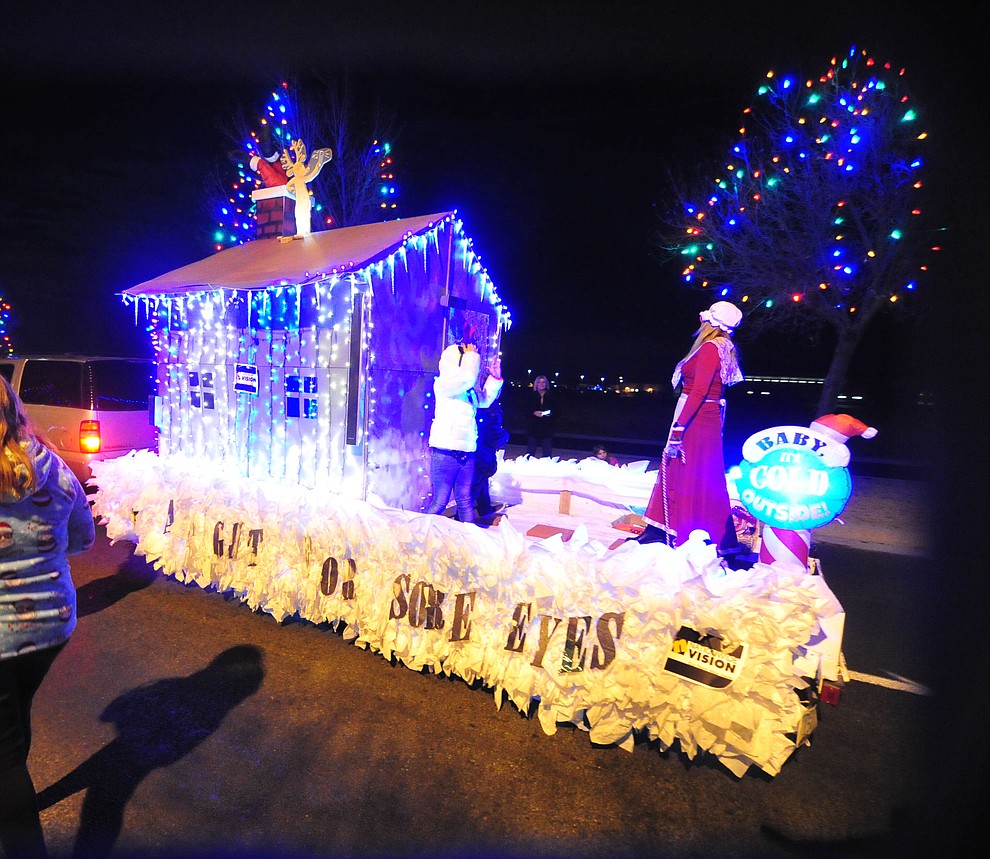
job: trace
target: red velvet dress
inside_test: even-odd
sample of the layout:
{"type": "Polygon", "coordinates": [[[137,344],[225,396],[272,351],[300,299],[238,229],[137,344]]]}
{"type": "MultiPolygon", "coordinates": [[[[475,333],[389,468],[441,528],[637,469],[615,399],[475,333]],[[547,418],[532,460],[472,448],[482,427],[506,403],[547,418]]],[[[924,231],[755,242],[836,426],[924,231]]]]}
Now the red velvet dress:
{"type": "Polygon", "coordinates": [[[699,529],[706,531],[722,550],[737,546],[735,530],[731,517],[725,471],[722,434],[722,410],[720,402],[724,392],[719,349],[713,342],[706,342],[682,367],[683,390],[674,413],[674,420],[684,427],[682,443],[683,457],[669,459],[663,454],[657,481],[644,515],[649,523],[665,529],[674,536],[674,545],[680,545],[687,540],[692,530],[699,529]]]}

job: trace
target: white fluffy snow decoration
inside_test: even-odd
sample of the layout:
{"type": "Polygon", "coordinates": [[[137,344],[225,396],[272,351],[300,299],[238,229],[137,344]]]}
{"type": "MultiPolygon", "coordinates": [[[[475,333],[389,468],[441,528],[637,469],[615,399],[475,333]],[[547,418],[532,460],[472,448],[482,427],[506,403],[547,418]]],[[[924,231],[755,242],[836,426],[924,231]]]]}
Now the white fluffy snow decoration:
{"type": "MultiPolygon", "coordinates": [[[[728,572],[704,540],[692,540],[678,549],[630,541],[613,550],[575,521],[572,537],[535,540],[513,525],[513,508],[497,527],[485,529],[444,518],[387,508],[298,487],[230,476],[206,461],[138,452],[93,465],[97,488],[94,507],[112,541],[128,540],[158,569],[180,581],[231,594],[280,621],[292,616],[344,626],[345,638],[408,666],[480,681],[493,690],[498,707],[506,697],[524,713],[536,702],[542,728],[551,735],[563,721],[589,728],[591,741],[631,749],[636,734],[654,739],[665,749],[677,743],[690,758],[704,749],[739,777],[752,765],[774,776],[801,741],[798,730],[808,713],[794,690],[807,688],[794,663],[822,633],[821,619],[842,610],[821,580],[759,564],[746,571],[728,572]],[[723,688],[713,688],[718,670],[699,662],[699,679],[668,661],[677,648],[727,664],[723,688]],[[681,633],[684,627],[703,638],[697,647],[681,633]]],[[[607,507],[648,496],[656,474],[599,463],[523,459],[501,464],[497,482],[508,493],[566,485],[590,495],[597,486],[607,507]]]]}

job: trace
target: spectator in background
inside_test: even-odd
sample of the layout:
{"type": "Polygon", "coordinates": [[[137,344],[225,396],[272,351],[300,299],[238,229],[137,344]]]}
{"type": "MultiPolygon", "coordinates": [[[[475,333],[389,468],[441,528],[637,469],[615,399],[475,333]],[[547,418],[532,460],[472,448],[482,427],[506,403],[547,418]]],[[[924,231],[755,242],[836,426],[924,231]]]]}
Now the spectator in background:
{"type": "Polygon", "coordinates": [[[47,855],[36,792],[27,765],[31,742],[31,709],[34,696],[76,627],[76,593],[66,556],[91,548],[95,540],[94,519],[81,484],[64,462],[38,439],[31,429],[20,400],[5,378],[0,377],[0,592],[0,846],[6,857],[43,857],[47,855]]]}
{"type": "Polygon", "coordinates": [[[556,398],[550,391],[547,376],[540,375],[534,380],[533,389],[529,396],[528,425],[528,439],[527,452],[529,456],[535,456],[537,447],[541,447],[541,457],[552,457],[552,451],[556,414],[556,398]]]}
{"type": "Polygon", "coordinates": [[[509,439],[509,432],[503,427],[503,414],[501,404],[497,401],[487,408],[479,408],[476,415],[478,433],[472,496],[477,519],[488,519],[494,516],[504,508],[503,504],[493,505],[489,492],[489,480],[497,472],[497,452],[505,447],[509,439]]]}
{"type": "Polygon", "coordinates": [[[609,453],[607,449],[604,445],[599,443],[593,446],[592,453],[594,458],[605,461],[614,466],[619,466],[620,464],[617,458],[609,453]]]}

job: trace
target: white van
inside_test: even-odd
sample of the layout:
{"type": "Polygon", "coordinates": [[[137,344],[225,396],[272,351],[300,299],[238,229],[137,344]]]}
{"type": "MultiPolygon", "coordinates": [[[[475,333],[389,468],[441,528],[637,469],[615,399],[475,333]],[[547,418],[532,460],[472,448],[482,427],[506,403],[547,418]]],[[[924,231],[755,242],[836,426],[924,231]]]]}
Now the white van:
{"type": "Polygon", "coordinates": [[[155,362],[146,359],[64,355],[0,358],[0,370],[21,398],[34,427],[48,439],[84,485],[92,475],[89,463],[94,460],[107,459],[141,449],[157,450],[157,429],[151,421],[150,404],[157,391],[155,362]]]}

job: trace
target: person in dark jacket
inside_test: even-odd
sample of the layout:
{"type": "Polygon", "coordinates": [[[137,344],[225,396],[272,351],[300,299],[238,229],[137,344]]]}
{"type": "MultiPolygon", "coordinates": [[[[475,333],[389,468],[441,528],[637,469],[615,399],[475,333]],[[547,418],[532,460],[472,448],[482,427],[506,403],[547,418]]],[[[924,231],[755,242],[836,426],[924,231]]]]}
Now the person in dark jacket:
{"type": "Polygon", "coordinates": [[[528,432],[527,454],[534,457],[538,446],[541,450],[541,457],[551,457],[556,416],[556,404],[555,397],[550,391],[547,376],[540,375],[534,380],[533,389],[529,396],[529,407],[527,415],[528,432]]]}
{"type": "Polygon", "coordinates": [[[509,432],[503,427],[503,413],[501,404],[497,401],[487,408],[479,408],[476,414],[478,433],[477,447],[475,457],[474,479],[472,483],[472,497],[477,517],[481,519],[490,518],[500,511],[504,505],[493,506],[489,492],[489,480],[497,472],[497,452],[505,447],[509,439],[509,432]]]}

